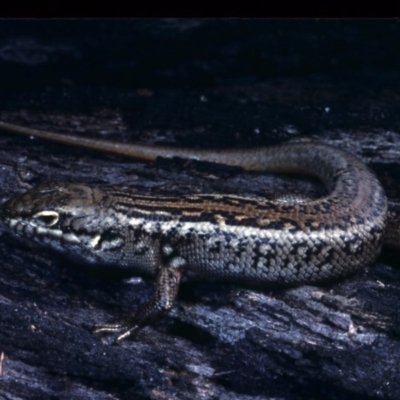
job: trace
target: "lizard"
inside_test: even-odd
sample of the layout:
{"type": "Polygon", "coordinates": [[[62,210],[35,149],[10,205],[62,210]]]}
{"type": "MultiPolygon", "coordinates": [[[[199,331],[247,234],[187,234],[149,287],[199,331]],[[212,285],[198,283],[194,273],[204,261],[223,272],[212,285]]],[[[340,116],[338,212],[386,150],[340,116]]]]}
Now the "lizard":
{"type": "Polygon", "coordinates": [[[73,260],[88,264],[116,266],[137,273],[156,277],[156,287],[152,298],[127,320],[117,323],[96,325],[94,331],[117,333],[116,343],[134,334],[157,318],[168,313],[174,305],[181,281],[194,279],[256,283],[262,285],[295,285],[317,283],[346,276],[375,261],[384,243],[397,247],[397,228],[388,221],[387,197],[379,181],[364,163],[348,152],[319,142],[305,143],[286,143],[279,146],[221,150],[180,148],[119,143],[45,131],[15,125],[0,121],[1,130],[148,161],[153,161],[159,156],[168,158],[179,157],[239,166],[247,170],[310,174],[322,180],[328,189],[329,194],[318,199],[296,198],[269,200],[264,198],[223,194],[202,194],[177,197],[140,195],[118,187],[91,186],[79,183],[44,183],[6,201],[1,208],[0,217],[17,235],[42,244],[64,254],[73,260]]]}

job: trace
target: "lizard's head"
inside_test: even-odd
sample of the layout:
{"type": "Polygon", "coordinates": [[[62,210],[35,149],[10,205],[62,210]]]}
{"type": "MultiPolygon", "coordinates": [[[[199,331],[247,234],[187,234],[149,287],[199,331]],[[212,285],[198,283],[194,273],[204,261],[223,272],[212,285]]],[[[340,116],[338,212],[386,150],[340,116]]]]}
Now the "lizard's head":
{"type": "Polygon", "coordinates": [[[28,240],[43,244],[74,259],[88,263],[94,263],[105,264],[112,263],[115,257],[112,253],[118,248],[124,245],[124,237],[114,230],[113,216],[107,213],[108,196],[106,191],[98,187],[90,187],[82,184],[56,183],[47,183],[34,188],[5,202],[0,211],[0,218],[19,236],[28,240]]]}

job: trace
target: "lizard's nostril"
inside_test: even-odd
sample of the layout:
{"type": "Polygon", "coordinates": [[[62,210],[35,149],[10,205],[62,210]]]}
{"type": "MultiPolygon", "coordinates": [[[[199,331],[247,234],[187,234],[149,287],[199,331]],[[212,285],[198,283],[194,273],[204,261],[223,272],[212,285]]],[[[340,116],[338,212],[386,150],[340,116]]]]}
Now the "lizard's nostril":
{"type": "Polygon", "coordinates": [[[12,198],[4,203],[3,204],[0,209],[0,214],[1,218],[5,218],[10,216],[11,215],[11,211],[13,208],[12,206],[13,200],[12,198]]]}

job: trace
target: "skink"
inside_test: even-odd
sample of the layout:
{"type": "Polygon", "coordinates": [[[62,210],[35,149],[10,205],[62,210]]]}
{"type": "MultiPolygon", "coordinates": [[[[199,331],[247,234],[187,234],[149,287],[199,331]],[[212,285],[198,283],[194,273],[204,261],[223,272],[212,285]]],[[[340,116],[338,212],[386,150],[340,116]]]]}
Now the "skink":
{"type": "Polygon", "coordinates": [[[192,279],[252,282],[264,285],[291,285],[319,282],[348,275],[364,266],[373,263],[385,241],[396,245],[397,235],[390,231],[387,222],[387,199],[379,181],[366,165],[348,152],[318,142],[284,144],[280,146],[235,150],[202,150],[118,143],[32,129],[0,122],[0,130],[37,137],[61,143],[152,161],[159,157],[179,157],[239,166],[249,170],[311,174],[321,179],[327,187],[329,195],[315,200],[270,201],[263,198],[208,194],[167,197],[144,196],[116,187],[104,187],[65,183],[43,184],[9,200],[2,206],[1,219],[20,236],[41,243],[77,261],[92,264],[116,266],[156,277],[156,288],[153,297],[124,323],[97,325],[96,332],[119,332],[118,342],[172,309],[181,280],[192,279]]]}

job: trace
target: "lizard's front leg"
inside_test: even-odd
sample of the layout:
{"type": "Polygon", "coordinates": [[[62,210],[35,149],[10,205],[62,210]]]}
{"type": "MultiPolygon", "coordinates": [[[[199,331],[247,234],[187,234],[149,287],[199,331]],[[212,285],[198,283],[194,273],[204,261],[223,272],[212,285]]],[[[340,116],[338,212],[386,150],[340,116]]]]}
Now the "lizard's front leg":
{"type": "Polygon", "coordinates": [[[142,305],[134,315],[121,323],[109,324],[95,325],[94,330],[95,333],[104,332],[123,332],[116,338],[115,342],[118,343],[129,336],[135,334],[146,325],[166,314],[172,309],[177,295],[185,262],[181,257],[176,257],[167,264],[161,266],[157,275],[155,292],[151,300],[142,305]]]}

